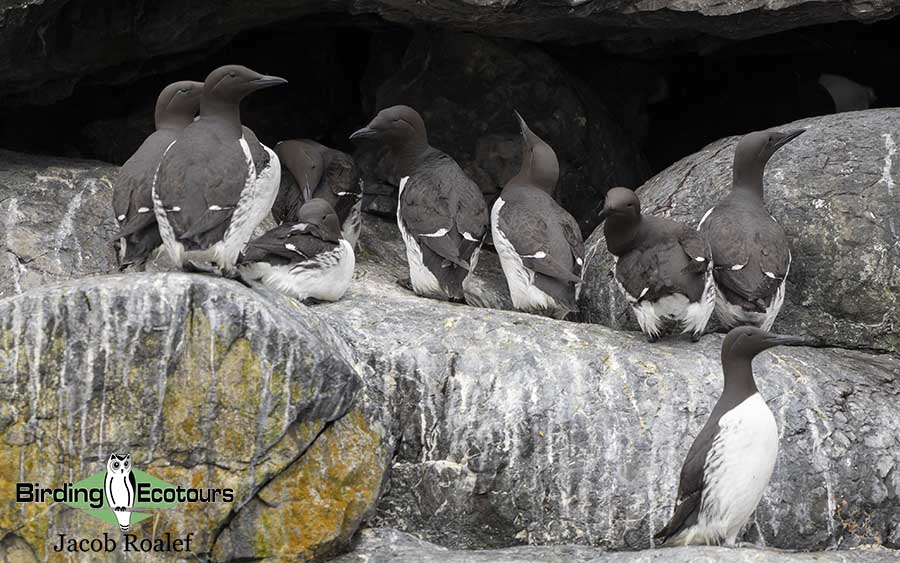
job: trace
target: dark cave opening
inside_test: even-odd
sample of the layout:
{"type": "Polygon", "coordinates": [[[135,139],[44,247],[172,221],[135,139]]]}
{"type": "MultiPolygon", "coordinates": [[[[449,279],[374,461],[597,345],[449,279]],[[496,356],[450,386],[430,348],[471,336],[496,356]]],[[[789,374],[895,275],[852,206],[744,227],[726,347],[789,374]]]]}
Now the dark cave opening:
{"type": "MultiPolygon", "coordinates": [[[[359,19],[333,15],[306,17],[240,33],[204,51],[172,56],[164,61],[142,62],[134,72],[135,79],[124,84],[106,83],[102,72],[84,79],[67,99],[47,105],[28,104],[26,99],[9,100],[0,113],[0,147],[19,151],[97,159],[121,164],[152,129],[152,105],[159,90],[171,81],[189,78],[199,80],[219,64],[236,62],[289,79],[290,85],[248,97],[241,108],[244,120],[266,144],[297,137],[312,138],[345,151],[353,150],[346,135],[369,119],[376,109],[376,89],[398,71],[414,31],[372,18],[359,19]],[[177,68],[166,72],[144,75],[143,68],[177,68]]],[[[877,98],[872,107],[900,106],[900,96],[895,77],[900,75],[900,18],[871,24],[841,23],[814,26],[743,41],[708,40],[677,43],[664,50],[624,56],[606,51],[600,43],[569,46],[550,44],[539,46],[606,108],[611,118],[634,140],[636,149],[647,162],[640,181],[720,137],[770,127],[804,117],[834,112],[833,102],[816,81],[821,72],[839,74],[874,89],[877,98]]],[[[480,92],[470,92],[475,104],[480,92]]],[[[442,146],[444,150],[454,154],[453,146],[442,146]]],[[[515,40],[499,40],[515,46],[515,40]]],[[[601,145],[588,150],[605,150],[601,145]]]]}

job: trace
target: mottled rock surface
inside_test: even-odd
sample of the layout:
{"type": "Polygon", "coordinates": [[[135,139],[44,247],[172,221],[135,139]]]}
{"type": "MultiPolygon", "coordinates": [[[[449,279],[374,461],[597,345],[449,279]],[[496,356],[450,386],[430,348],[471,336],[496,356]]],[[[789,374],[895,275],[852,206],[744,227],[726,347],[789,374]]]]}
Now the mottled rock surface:
{"type": "MultiPolygon", "coordinates": [[[[398,70],[378,87],[374,111],[397,104],[404,104],[418,109],[426,124],[430,143],[452,156],[481,188],[490,206],[505,184],[518,170],[521,157],[521,137],[513,109],[519,111],[537,134],[553,147],[560,161],[560,177],[555,198],[580,221],[587,220],[589,234],[596,221],[590,218],[608,186],[639,183],[650,174],[632,135],[612,118],[610,112],[588,88],[542,50],[530,44],[465,34],[429,31],[417,32],[398,70]]],[[[400,177],[379,156],[365,168],[367,184],[398,186],[400,177]]],[[[372,187],[366,191],[378,192],[384,188],[372,187]]]]}
{"type": "MultiPolygon", "coordinates": [[[[793,260],[788,279],[786,301],[775,324],[775,331],[817,336],[829,345],[900,352],[900,152],[900,109],[885,109],[826,116],[783,125],[781,131],[807,126],[808,131],[777,152],[766,167],[765,196],[768,209],[784,228],[791,243],[793,260]]],[[[644,213],[663,215],[696,226],[704,213],[730,190],[734,147],[739,138],[733,136],[714,143],[669,167],[638,189],[644,213]]],[[[582,291],[582,312],[587,320],[616,328],[636,328],[625,302],[610,279],[612,260],[607,250],[601,227],[586,242],[585,284],[582,291]]]]}
{"type": "Polygon", "coordinates": [[[711,547],[684,547],[632,552],[605,552],[601,549],[568,545],[554,546],[532,546],[490,550],[451,550],[426,542],[393,528],[363,530],[357,539],[354,551],[349,554],[333,559],[331,563],[595,563],[648,563],[652,562],[681,563],[885,563],[897,561],[898,554],[882,547],[865,547],[839,552],[785,552],[763,549],[711,547]]]}
{"type": "MultiPolygon", "coordinates": [[[[520,313],[474,308],[415,297],[392,282],[400,259],[371,230],[371,221],[363,235],[357,275],[344,300],[313,309],[347,340],[370,391],[382,397],[381,416],[395,449],[389,486],[371,523],[400,529],[454,549],[502,547],[518,544],[577,543],[617,549],[649,547],[651,534],[670,517],[683,458],[721,391],[720,336],[710,334],[694,345],[683,341],[649,345],[638,335],[616,332],[600,326],[558,322],[520,313]]],[[[755,363],[759,385],[778,421],[782,447],[774,476],[747,538],[783,548],[818,549],[872,542],[900,546],[900,476],[900,418],[898,414],[900,359],[828,349],[780,348],[761,355],[755,363]]]]}
{"type": "Polygon", "coordinates": [[[141,73],[157,72],[166,65],[166,55],[196,52],[244,30],[314,14],[351,14],[366,18],[376,17],[407,26],[423,24],[534,41],[605,42],[611,49],[642,51],[677,41],[705,36],[747,38],[814,24],[848,20],[873,21],[898,13],[896,0],[831,0],[811,3],[803,0],[755,0],[744,2],[722,2],[718,0],[646,0],[638,2],[598,2],[571,0],[532,2],[439,0],[431,2],[360,0],[270,1],[266,10],[248,10],[245,3],[198,2],[186,7],[181,2],[141,2],[111,6],[85,0],[1,0],[0,5],[0,99],[25,93],[42,103],[65,97],[78,82],[101,72],[106,83],[132,80],[141,73]]]}
{"type": "MultiPolygon", "coordinates": [[[[216,503],[163,509],[135,530],[144,537],[195,532],[194,555],[219,554],[228,557],[306,556],[326,553],[346,543],[379,494],[384,466],[380,426],[348,410],[361,384],[344,343],[307,308],[276,305],[233,281],[179,274],[136,274],[75,281],[0,300],[0,441],[0,487],[10,491],[22,477],[53,487],[103,471],[109,452],[130,452],[136,467],[174,485],[235,489],[235,503],[216,503]],[[298,505],[318,516],[318,528],[293,529],[298,505]],[[286,532],[278,544],[243,539],[265,537],[277,528],[286,532]]],[[[9,504],[0,505],[0,536],[13,532],[45,561],[58,533],[97,538],[111,526],[63,504],[9,504]]]]}
{"type": "Polygon", "coordinates": [[[0,150],[0,299],[53,282],[72,279],[89,274],[110,272],[116,269],[115,250],[110,242],[117,230],[111,207],[112,184],[118,169],[105,163],[28,155],[0,150]]]}

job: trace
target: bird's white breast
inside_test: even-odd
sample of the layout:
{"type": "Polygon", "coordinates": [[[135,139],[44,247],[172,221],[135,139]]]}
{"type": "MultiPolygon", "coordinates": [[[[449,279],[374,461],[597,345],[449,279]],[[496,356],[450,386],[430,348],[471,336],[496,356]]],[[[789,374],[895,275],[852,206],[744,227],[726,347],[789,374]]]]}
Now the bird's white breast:
{"type": "Polygon", "coordinates": [[[755,393],[721,417],[719,421],[719,431],[707,456],[704,472],[703,500],[697,524],[687,531],[704,536],[714,543],[732,544],[755,510],[771,477],[775,465],[778,449],[778,432],[774,416],[759,393],[755,393]]]}

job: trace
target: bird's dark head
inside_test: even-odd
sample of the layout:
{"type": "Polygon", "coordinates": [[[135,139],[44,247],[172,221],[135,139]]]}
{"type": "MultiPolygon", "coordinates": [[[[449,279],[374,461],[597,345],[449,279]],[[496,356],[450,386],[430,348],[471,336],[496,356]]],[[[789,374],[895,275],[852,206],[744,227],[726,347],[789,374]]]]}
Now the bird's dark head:
{"type": "Polygon", "coordinates": [[[350,139],[355,141],[362,140],[373,140],[386,144],[393,149],[400,148],[411,144],[418,145],[427,145],[427,134],[424,122],[418,112],[412,108],[402,105],[398,105],[381,110],[367,126],[358,130],[351,134],[350,139]]]}
{"type": "Polygon", "coordinates": [[[735,150],[735,162],[739,159],[744,160],[755,160],[764,164],[781,148],[792,140],[805,132],[805,129],[799,129],[787,132],[773,131],[759,131],[748,134],[741,138],[735,150]]]}
{"type": "Polygon", "coordinates": [[[155,111],[155,124],[157,129],[182,129],[191,123],[199,110],[202,97],[204,84],[196,81],[181,81],[170,84],[162,90],[157,99],[155,111]]]}
{"type": "Polygon", "coordinates": [[[275,76],[263,75],[246,67],[239,65],[226,65],[213,70],[207,77],[204,83],[203,94],[206,99],[236,104],[249,94],[262,89],[288,83],[285,79],[275,76]]]}
{"type": "Polygon", "coordinates": [[[308,230],[316,232],[317,235],[326,240],[336,242],[342,237],[340,222],[336,213],[332,206],[325,200],[318,198],[313,198],[306,202],[299,210],[297,216],[297,225],[300,230],[308,230]]]}
{"type": "Polygon", "coordinates": [[[301,139],[284,141],[278,143],[274,149],[280,160],[290,171],[303,195],[304,201],[309,201],[320,181],[323,173],[324,163],[321,147],[318,143],[309,142],[301,139]]]}
{"type": "Polygon", "coordinates": [[[753,326],[741,326],[733,329],[726,335],[722,347],[722,360],[724,365],[727,358],[738,358],[746,360],[750,360],[758,354],[763,351],[776,346],[810,346],[816,343],[815,339],[785,335],[773,334],[753,326]]]}
{"type": "Polygon", "coordinates": [[[612,217],[627,219],[636,219],[640,217],[641,209],[639,199],[634,191],[623,187],[613,187],[606,193],[604,206],[599,215],[601,220],[612,217]]]}
{"type": "Polygon", "coordinates": [[[553,149],[530,129],[522,116],[517,111],[515,112],[523,139],[523,150],[521,167],[518,178],[539,187],[552,195],[555,190],[559,175],[559,165],[557,157],[553,149]]]}

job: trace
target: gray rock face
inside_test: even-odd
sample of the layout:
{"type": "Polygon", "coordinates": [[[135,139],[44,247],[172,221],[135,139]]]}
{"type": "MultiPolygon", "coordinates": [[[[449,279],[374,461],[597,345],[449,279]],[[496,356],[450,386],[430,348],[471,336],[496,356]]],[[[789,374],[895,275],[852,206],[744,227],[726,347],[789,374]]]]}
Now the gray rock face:
{"type": "MultiPolygon", "coordinates": [[[[576,543],[616,549],[644,549],[672,512],[681,462],[721,391],[720,336],[707,335],[696,345],[677,341],[648,346],[640,336],[611,331],[605,327],[559,322],[524,314],[462,306],[418,298],[394,285],[381,240],[364,230],[358,275],[343,301],[314,308],[353,347],[359,368],[371,391],[381,398],[383,423],[393,438],[394,459],[388,489],[372,522],[379,526],[395,527],[452,548],[492,548],[524,543],[543,544],[576,543]]],[[[778,422],[782,442],[776,470],[748,537],[779,548],[817,549],[873,542],[900,546],[900,480],[899,359],[838,350],[782,348],[761,355],[755,362],[758,383],[778,422]]]]}
{"type": "Polygon", "coordinates": [[[842,552],[785,552],[764,549],[711,547],[684,547],[634,552],[607,553],[601,549],[569,545],[516,547],[503,549],[463,551],[447,549],[418,539],[410,535],[391,528],[362,530],[352,553],[333,559],[332,563],[553,563],[560,562],[583,563],[648,563],[656,561],[670,563],[814,563],[889,563],[897,560],[897,554],[882,547],[864,547],[842,552]]]}
{"type": "Polygon", "coordinates": [[[89,274],[110,272],[116,269],[115,250],[110,242],[117,230],[111,207],[112,184],[118,168],[97,162],[32,156],[0,150],[0,299],[57,281],[72,279],[89,274]]]}
{"type": "MultiPolygon", "coordinates": [[[[632,137],[612,119],[608,111],[583,85],[543,51],[529,44],[481,37],[473,35],[429,30],[418,32],[407,50],[400,69],[377,88],[376,110],[402,103],[420,111],[428,128],[429,142],[453,157],[479,185],[490,206],[510,178],[518,171],[521,155],[521,139],[512,109],[518,110],[537,134],[553,147],[560,161],[560,177],[555,197],[581,221],[600,203],[606,187],[639,182],[649,175],[649,170],[632,137]]],[[[383,158],[375,158],[366,175],[367,184],[398,186],[400,177],[391,169],[384,170],[383,158]]],[[[589,222],[588,234],[596,220],[589,222]]]]}
{"type": "MultiPolygon", "coordinates": [[[[784,125],[782,130],[808,126],[808,131],[780,150],[769,162],[765,176],[765,196],[768,209],[784,228],[792,245],[793,260],[788,279],[786,301],[775,324],[775,331],[819,336],[827,345],[898,352],[900,348],[900,194],[900,110],[884,109],[827,116],[784,125]]],[[[738,137],[718,141],[666,169],[638,189],[644,213],[663,215],[696,226],[704,213],[731,189],[733,151],[738,137]]],[[[601,227],[586,241],[585,283],[582,292],[582,311],[587,321],[614,327],[636,328],[624,301],[609,276],[613,261],[607,250],[601,227]]]]}
{"type": "Polygon", "coordinates": [[[334,13],[375,16],[404,25],[428,24],[460,30],[537,41],[592,42],[602,39],[611,49],[641,50],[704,34],[717,37],[746,38],[814,24],[848,20],[872,21],[889,17],[899,11],[896,0],[834,0],[812,3],[803,0],[730,2],[715,0],[669,0],[605,3],[562,0],[511,3],[505,0],[481,0],[462,3],[452,0],[430,2],[359,0],[319,0],[304,2],[281,0],[268,3],[266,10],[247,10],[245,3],[194,3],[187,9],[181,2],[142,2],[138,4],[107,6],[84,0],[1,0],[0,5],[0,98],[24,94],[44,103],[64,97],[84,77],[104,70],[104,78],[118,83],[133,79],[137,72],[131,63],[147,61],[145,73],[158,69],[160,56],[192,52],[245,30],[313,14],[334,13]]]}
{"type": "MultiPolygon", "coordinates": [[[[268,526],[284,527],[293,509],[279,492],[288,487],[292,503],[323,502],[339,524],[327,534],[299,533],[277,547],[248,543],[238,553],[251,558],[267,556],[264,548],[285,556],[324,552],[346,542],[379,493],[384,467],[378,463],[379,432],[358,416],[348,429],[345,415],[362,383],[349,363],[348,347],[306,307],[276,306],[238,283],[209,277],[178,274],[135,274],[74,281],[0,300],[0,436],[4,445],[0,460],[0,481],[11,484],[23,478],[56,487],[103,470],[110,452],[130,452],[136,466],[175,485],[234,489],[234,503],[211,503],[201,510],[178,508],[157,512],[153,530],[181,535],[195,532],[194,556],[222,549],[218,541],[232,538],[239,523],[244,534],[264,533],[268,526]],[[341,443],[350,436],[357,436],[341,467],[320,461],[331,459],[329,443],[341,443]],[[337,483],[356,475],[359,499],[347,505],[337,483]],[[266,518],[256,518],[254,510],[259,496],[267,500],[266,518]],[[371,473],[343,472],[359,460],[371,473]]],[[[95,538],[111,528],[106,523],[61,505],[5,503],[0,510],[0,522],[19,522],[14,531],[41,560],[47,560],[59,533],[95,538]]]]}

